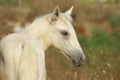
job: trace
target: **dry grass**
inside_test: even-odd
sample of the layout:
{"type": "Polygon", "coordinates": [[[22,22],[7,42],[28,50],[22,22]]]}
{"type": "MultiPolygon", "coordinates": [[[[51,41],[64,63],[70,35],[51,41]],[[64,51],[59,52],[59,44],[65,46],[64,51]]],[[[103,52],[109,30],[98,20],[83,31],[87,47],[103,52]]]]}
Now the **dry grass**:
{"type": "MultiPolygon", "coordinates": [[[[120,5],[103,4],[103,5],[96,3],[89,3],[83,4],[78,1],[72,0],[62,0],[64,1],[56,0],[39,0],[41,1],[37,0],[32,1],[30,0],[28,4],[25,0],[24,3],[24,4],[22,8],[22,12],[20,15],[18,12],[18,6],[9,7],[0,7],[0,24],[4,26],[8,26],[6,22],[10,22],[14,23],[19,22],[22,24],[20,25],[25,25],[26,23],[31,22],[38,16],[43,15],[47,13],[52,12],[54,7],[58,4],[63,12],[67,10],[73,5],[75,7],[72,14],[73,18],[74,19],[73,24],[76,29],[77,32],[81,34],[80,35],[86,36],[88,37],[92,35],[92,31],[95,29],[98,29],[107,33],[111,33],[111,25],[108,21],[109,15],[113,14],[114,13],[118,10],[118,6],[120,5]]],[[[11,26],[13,26],[12,24],[11,26]]]]}

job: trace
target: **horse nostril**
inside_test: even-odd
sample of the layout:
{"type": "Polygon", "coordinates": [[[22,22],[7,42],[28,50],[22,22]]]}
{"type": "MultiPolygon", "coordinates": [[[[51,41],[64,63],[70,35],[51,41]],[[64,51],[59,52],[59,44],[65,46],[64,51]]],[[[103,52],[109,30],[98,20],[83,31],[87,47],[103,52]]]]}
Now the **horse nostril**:
{"type": "Polygon", "coordinates": [[[84,57],[80,57],[80,62],[84,63],[83,62],[87,59],[84,57]]]}
{"type": "Polygon", "coordinates": [[[79,58],[79,63],[83,63],[84,62],[82,58],[79,58]]]}
{"type": "Polygon", "coordinates": [[[81,63],[80,61],[75,61],[77,60],[72,59],[72,61],[74,65],[74,66],[79,67],[80,67],[81,63]]]}
{"type": "Polygon", "coordinates": [[[80,62],[81,61],[84,59],[80,58],[80,62]]]}

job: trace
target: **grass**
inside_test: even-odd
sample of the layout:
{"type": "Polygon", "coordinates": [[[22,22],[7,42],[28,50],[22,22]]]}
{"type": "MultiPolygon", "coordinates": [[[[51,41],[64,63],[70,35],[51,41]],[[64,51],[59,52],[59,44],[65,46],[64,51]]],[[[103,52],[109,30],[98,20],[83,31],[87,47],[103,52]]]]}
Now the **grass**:
{"type": "Polygon", "coordinates": [[[80,43],[82,43],[82,45],[85,45],[85,47],[87,47],[87,48],[98,48],[98,49],[105,49],[106,50],[108,49],[108,50],[112,48],[112,49],[115,48],[116,45],[116,41],[114,41],[112,38],[114,37],[114,38],[116,38],[116,39],[119,38],[119,34],[118,33],[114,33],[113,35],[110,36],[110,35],[106,34],[106,33],[102,33],[102,32],[94,32],[92,37],[89,38],[82,37],[82,38],[81,37],[78,39],[80,43]],[[111,37],[112,36],[112,37],[111,37]]]}
{"type": "MultiPolygon", "coordinates": [[[[119,41],[120,36],[119,33],[115,33],[111,35],[105,34],[106,33],[96,32],[98,33],[94,32],[92,37],[88,39],[89,38],[79,38],[79,40],[81,44],[82,45],[88,59],[86,66],[87,65],[86,69],[87,68],[88,68],[94,72],[95,71],[99,71],[96,73],[100,73],[98,74],[100,75],[104,78],[102,79],[106,80],[108,79],[104,79],[105,77],[106,76],[102,76],[105,75],[101,73],[105,73],[104,71],[107,71],[106,72],[107,76],[106,77],[109,76],[110,76],[111,73],[113,77],[114,75],[115,80],[117,80],[117,78],[118,76],[120,79],[120,75],[117,76],[117,77],[115,76],[119,73],[117,72],[120,72],[119,65],[120,60],[119,59],[120,57],[118,57],[119,53],[120,46],[119,41]],[[98,72],[101,71],[103,70],[105,70],[102,72],[98,72]]],[[[109,80],[111,79],[110,77],[109,80]]],[[[100,80],[102,80],[101,78],[100,80]]]]}
{"type": "Polygon", "coordinates": [[[5,6],[13,6],[17,5],[17,0],[0,0],[0,5],[5,6]]]}
{"type": "Polygon", "coordinates": [[[112,26],[115,27],[119,27],[120,25],[120,15],[112,14],[109,16],[109,21],[112,26]]]}

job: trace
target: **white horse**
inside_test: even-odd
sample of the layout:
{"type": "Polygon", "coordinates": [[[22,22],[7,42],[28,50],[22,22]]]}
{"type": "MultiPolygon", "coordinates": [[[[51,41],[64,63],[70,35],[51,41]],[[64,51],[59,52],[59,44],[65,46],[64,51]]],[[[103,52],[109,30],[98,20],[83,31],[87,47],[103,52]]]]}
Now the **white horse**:
{"type": "Polygon", "coordinates": [[[30,25],[26,26],[26,28],[20,32],[10,34],[3,38],[0,43],[0,80],[46,80],[46,75],[45,60],[45,56],[44,52],[50,47],[48,46],[53,46],[57,48],[68,58],[72,61],[75,66],[79,66],[85,61],[85,57],[77,39],[76,34],[71,23],[72,21],[71,15],[73,7],[72,7],[67,11],[64,13],[60,12],[60,11],[59,7],[56,7],[53,12],[42,17],[35,19],[30,25]]]}

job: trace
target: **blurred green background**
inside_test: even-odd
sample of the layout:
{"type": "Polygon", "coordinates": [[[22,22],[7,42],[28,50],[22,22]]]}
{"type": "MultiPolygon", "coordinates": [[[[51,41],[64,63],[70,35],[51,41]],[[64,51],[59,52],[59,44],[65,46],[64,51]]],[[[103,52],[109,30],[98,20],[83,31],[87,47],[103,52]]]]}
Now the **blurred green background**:
{"type": "Polygon", "coordinates": [[[36,17],[43,15],[47,13],[52,12],[53,8],[57,5],[59,5],[62,12],[68,10],[73,4],[74,8],[72,15],[73,19],[73,25],[77,33],[78,39],[82,47],[87,58],[86,62],[79,68],[74,67],[70,61],[68,60],[60,53],[55,49],[51,47],[46,52],[46,60],[47,76],[47,80],[120,80],[120,1],[118,0],[0,0],[0,39],[4,37],[6,35],[13,32],[13,28],[17,26],[24,26],[28,23],[32,22],[36,17]]]}

